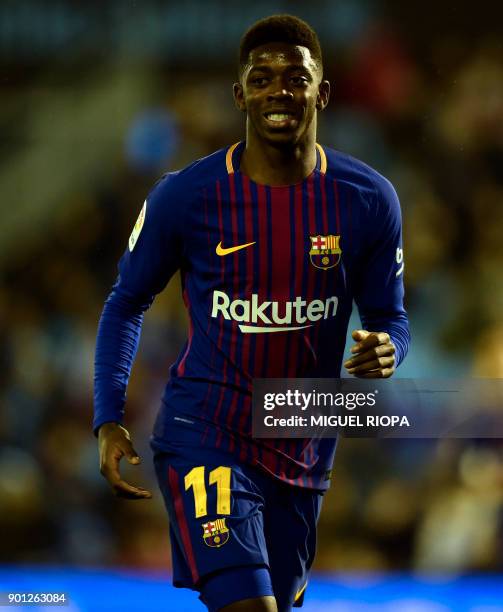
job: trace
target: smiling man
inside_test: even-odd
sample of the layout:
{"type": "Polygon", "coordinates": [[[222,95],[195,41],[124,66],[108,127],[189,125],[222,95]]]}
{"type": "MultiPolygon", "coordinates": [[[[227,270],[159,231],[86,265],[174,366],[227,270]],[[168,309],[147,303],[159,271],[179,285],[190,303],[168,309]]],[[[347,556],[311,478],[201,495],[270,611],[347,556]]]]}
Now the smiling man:
{"type": "Polygon", "coordinates": [[[251,437],[251,388],[254,377],[339,377],[353,300],[357,303],[363,328],[353,331],[352,357],[343,364],[352,375],[367,378],[390,377],[408,350],[409,334],[403,303],[403,262],[399,203],[391,183],[362,162],[316,143],[317,114],[328,104],[330,86],[323,76],[321,49],[316,34],[305,22],[286,14],[257,21],[243,36],[240,49],[239,82],[234,85],[235,104],[246,116],[246,139],[161,179],[147,198],[119,265],[119,276],[105,305],[99,327],[96,352],[94,430],[98,432],[101,470],[118,496],[134,499],[151,498],[151,492],[123,481],[118,468],[122,456],[134,465],[140,461],[123,424],[126,386],[139,339],[143,313],[179,268],[190,324],[187,343],[171,369],[151,441],[157,475],[169,515],[175,586],[194,588],[209,610],[227,612],[286,611],[302,605],[316,544],[316,527],[324,491],[328,488],[335,447],[332,439],[257,440],[251,437]]]}

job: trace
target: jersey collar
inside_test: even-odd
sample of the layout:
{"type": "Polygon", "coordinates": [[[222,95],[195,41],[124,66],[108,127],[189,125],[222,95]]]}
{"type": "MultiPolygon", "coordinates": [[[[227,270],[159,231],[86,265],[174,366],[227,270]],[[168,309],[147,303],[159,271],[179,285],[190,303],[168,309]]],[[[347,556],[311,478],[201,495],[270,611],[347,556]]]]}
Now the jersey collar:
{"type": "MultiPolygon", "coordinates": [[[[226,166],[228,174],[234,174],[234,172],[239,170],[241,156],[244,149],[245,141],[239,141],[229,147],[226,154],[226,166]]],[[[325,152],[323,148],[320,144],[316,143],[316,148],[317,156],[315,168],[322,174],[326,174],[327,166],[327,160],[325,152]]]]}

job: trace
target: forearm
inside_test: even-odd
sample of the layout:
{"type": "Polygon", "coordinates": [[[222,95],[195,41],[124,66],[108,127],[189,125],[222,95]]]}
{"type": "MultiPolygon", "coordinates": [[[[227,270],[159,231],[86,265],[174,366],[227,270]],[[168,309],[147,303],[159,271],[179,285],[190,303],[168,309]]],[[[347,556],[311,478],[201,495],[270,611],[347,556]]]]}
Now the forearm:
{"type": "Polygon", "coordinates": [[[97,337],[95,358],[94,395],[94,415],[93,428],[95,433],[102,423],[111,422],[122,423],[123,419],[127,385],[139,341],[144,311],[151,304],[147,302],[138,302],[116,287],[112,292],[106,302],[99,323],[97,337]]]}

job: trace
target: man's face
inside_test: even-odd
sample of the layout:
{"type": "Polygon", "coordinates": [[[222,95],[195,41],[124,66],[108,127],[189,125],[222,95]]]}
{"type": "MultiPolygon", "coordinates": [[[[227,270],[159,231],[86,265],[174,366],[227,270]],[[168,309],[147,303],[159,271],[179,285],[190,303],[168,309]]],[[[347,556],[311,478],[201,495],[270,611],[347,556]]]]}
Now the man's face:
{"type": "Polygon", "coordinates": [[[305,47],[282,43],[270,43],[256,48],[250,52],[248,63],[243,72],[240,83],[234,84],[234,95],[238,108],[247,113],[248,126],[260,139],[277,146],[298,144],[312,131],[315,138],[316,124],[316,111],[324,108],[328,102],[329,92],[329,82],[322,80],[321,70],[313,59],[309,50],[305,47]]]}

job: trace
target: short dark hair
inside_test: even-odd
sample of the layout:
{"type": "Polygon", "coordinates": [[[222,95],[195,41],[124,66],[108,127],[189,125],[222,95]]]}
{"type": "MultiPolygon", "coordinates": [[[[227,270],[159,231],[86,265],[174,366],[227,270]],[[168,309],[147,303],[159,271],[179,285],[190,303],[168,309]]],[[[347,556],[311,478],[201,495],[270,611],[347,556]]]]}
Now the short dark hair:
{"type": "Polygon", "coordinates": [[[322,70],[322,55],[321,48],[317,34],[309,24],[297,17],[287,14],[271,15],[254,23],[244,34],[241,39],[239,51],[239,72],[241,75],[247,63],[250,52],[257,47],[268,43],[277,42],[303,46],[309,49],[313,58],[322,70]]]}

